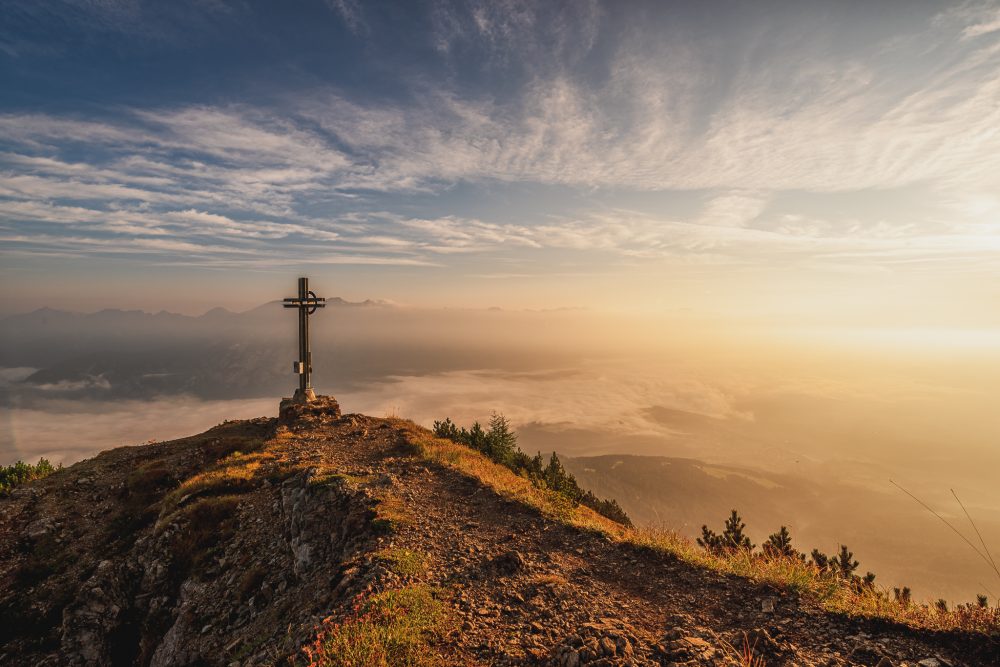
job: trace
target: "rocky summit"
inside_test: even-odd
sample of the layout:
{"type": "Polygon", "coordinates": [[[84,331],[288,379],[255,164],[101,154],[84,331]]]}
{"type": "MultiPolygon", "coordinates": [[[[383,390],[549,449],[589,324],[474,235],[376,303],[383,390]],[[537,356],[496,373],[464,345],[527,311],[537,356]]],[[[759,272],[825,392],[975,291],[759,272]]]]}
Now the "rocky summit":
{"type": "Polygon", "coordinates": [[[550,665],[559,667],[646,665],[845,665],[933,667],[1000,664],[996,638],[984,633],[927,630],[860,614],[834,613],[795,589],[720,573],[623,537],[625,530],[597,516],[575,520],[590,510],[531,501],[541,493],[506,470],[405,420],[342,414],[334,399],[322,398],[314,404],[283,404],[280,417],[226,423],[194,437],[111,450],[18,488],[0,502],[0,665],[550,665]]]}

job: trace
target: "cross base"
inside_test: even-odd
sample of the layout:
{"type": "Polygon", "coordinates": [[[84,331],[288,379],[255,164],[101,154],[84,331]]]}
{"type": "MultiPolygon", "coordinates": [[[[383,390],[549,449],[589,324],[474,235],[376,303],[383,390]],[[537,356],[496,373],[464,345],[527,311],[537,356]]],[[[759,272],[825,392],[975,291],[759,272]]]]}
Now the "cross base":
{"type": "Polygon", "coordinates": [[[312,387],[304,389],[296,389],[291,401],[297,404],[304,404],[316,401],[318,397],[312,387]]]}
{"type": "Polygon", "coordinates": [[[279,423],[287,425],[298,422],[318,421],[327,421],[341,418],[341,411],[338,403],[334,397],[313,394],[313,399],[309,401],[297,400],[298,396],[291,398],[284,398],[279,405],[279,423]]]}

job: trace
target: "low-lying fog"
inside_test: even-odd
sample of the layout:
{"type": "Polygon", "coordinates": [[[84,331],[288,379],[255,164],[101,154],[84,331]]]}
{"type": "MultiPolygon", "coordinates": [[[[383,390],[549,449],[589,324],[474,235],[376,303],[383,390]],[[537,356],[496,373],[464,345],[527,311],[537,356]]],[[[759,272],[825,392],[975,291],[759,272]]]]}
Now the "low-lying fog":
{"type": "MultiPolygon", "coordinates": [[[[998,577],[942,523],[889,483],[891,478],[927,502],[977,541],[950,489],[960,496],[994,552],[1000,548],[1000,491],[995,478],[1000,466],[1000,427],[992,385],[1000,373],[1000,343],[964,332],[807,330],[775,332],[758,325],[701,321],[681,314],[656,320],[576,311],[533,312],[434,310],[334,303],[313,318],[315,383],[319,392],[335,394],[346,412],[402,415],[427,426],[447,416],[464,425],[500,410],[515,423],[523,450],[558,451],[581,480],[601,495],[614,495],[638,522],[666,524],[694,536],[705,522],[719,529],[730,506],[741,510],[757,543],[785,523],[800,549],[833,552],[843,541],[884,586],[911,585],[917,597],[967,601],[983,591],[1000,592],[998,577]]],[[[69,464],[106,448],[197,433],[224,420],[276,414],[278,398],[294,389],[295,318],[273,303],[240,315],[216,309],[201,317],[114,311],[77,315],[47,310],[0,320],[0,464],[44,457],[69,464]]]]}

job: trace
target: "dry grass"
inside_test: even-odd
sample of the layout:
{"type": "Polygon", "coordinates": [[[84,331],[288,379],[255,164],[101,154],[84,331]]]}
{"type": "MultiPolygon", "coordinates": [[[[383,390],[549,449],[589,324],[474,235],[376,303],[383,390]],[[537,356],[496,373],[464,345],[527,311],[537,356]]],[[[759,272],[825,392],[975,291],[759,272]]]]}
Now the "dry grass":
{"type": "Polygon", "coordinates": [[[437,591],[425,586],[411,586],[400,589],[384,591],[366,599],[358,600],[349,616],[340,622],[325,619],[314,642],[303,649],[310,667],[431,667],[442,663],[432,650],[433,641],[444,635],[452,620],[444,605],[436,596],[437,591]]]}
{"type": "Polygon", "coordinates": [[[645,528],[626,528],[582,506],[574,506],[558,494],[534,487],[530,482],[466,446],[447,440],[436,438],[425,429],[414,427],[407,430],[414,453],[426,459],[458,470],[477,479],[500,495],[534,507],[550,518],[580,529],[598,532],[614,540],[672,555],[692,565],[794,590],[817,601],[828,610],[849,615],[885,618],[917,627],[939,630],[959,629],[1000,635],[1000,609],[963,606],[944,613],[927,604],[904,604],[897,602],[891,592],[878,586],[857,588],[833,575],[822,572],[813,564],[793,558],[773,558],[740,550],[723,554],[712,554],[699,547],[690,539],[671,531],[645,528]]]}
{"type": "Polygon", "coordinates": [[[724,653],[742,667],[766,667],[766,663],[763,657],[759,655],[755,652],[756,646],[751,644],[746,634],[744,634],[742,644],[738,649],[728,642],[723,641],[721,645],[724,653]]]}
{"type": "Polygon", "coordinates": [[[890,619],[916,627],[939,630],[964,630],[995,634],[1000,633],[1000,609],[964,606],[942,613],[929,604],[899,603],[890,591],[878,586],[856,587],[833,574],[822,571],[812,563],[789,557],[768,557],[742,550],[721,554],[712,554],[699,547],[691,540],[670,531],[645,529],[635,529],[626,537],[627,541],[677,556],[682,560],[706,568],[797,591],[821,603],[828,610],[849,615],[890,619]]]}
{"type": "Polygon", "coordinates": [[[376,558],[387,565],[391,571],[400,576],[416,576],[426,571],[428,564],[428,554],[403,548],[390,548],[381,550],[375,554],[376,558]]]}
{"type": "Polygon", "coordinates": [[[540,573],[531,577],[531,582],[538,586],[543,586],[558,587],[567,586],[569,583],[568,579],[562,575],[555,573],[540,573]]]}
{"type": "Polygon", "coordinates": [[[198,497],[215,495],[244,493],[254,488],[254,481],[263,463],[274,459],[273,454],[261,453],[245,454],[236,451],[220,461],[212,468],[188,478],[164,497],[160,512],[161,519],[168,516],[182,504],[198,497]]]}
{"type": "Polygon", "coordinates": [[[615,537],[622,537],[627,531],[623,526],[602,516],[582,505],[575,505],[564,496],[556,492],[535,487],[528,479],[518,476],[509,469],[488,459],[485,455],[453,441],[436,438],[426,432],[411,432],[411,443],[418,454],[424,458],[461,471],[475,478],[502,496],[535,507],[548,517],[584,530],[596,531],[615,537]]]}
{"type": "Polygon", "coordinates": [[[415,524],[415,520],[406,502],[400,498],[389,493],[384,493],[377,497],[378,503],[375,507],[376,515],[372,523],[375,528],[387,532],[393,532],[403,526],[411,526],[415,524]]]}

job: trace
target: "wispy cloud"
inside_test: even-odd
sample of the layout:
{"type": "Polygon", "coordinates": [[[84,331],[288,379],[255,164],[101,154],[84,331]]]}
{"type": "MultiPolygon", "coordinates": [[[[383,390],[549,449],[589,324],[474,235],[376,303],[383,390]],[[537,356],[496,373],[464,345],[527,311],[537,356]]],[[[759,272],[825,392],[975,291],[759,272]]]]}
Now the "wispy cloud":
{"type": "Polygon", "coordinates": [[[364,19],[363,10],[359,0],[326,0],[327,5],[338,14],[348,28],[355,33],[362,33],[368,31],[368,26],[364,19]]]}
{"type": "MultiPolygon", "coordinates": [[[[800,44],[763,43],[745,65],[724,68],[696,41],[675,38],[663,45],[643,39],[640,27],[630,27],[634,37],[603,51],[600,74],[579,65],[597,47],[602,10],[595,4],[561,16],[535,3],[438,3],[431,17],[439,47],[452,56],[476,39],[494,45],[492,58],[520,56],[526,75],[507,95],[419,79],[420,94],[406,99],[363,97],[322,85],[271,104],[186,105],[108,110],[90,117],[20,112],[0,115],[0,223],[11,237],[40,250],[61,252],[89,237],[95,247],[156,250],[161,236],[176,237],[178,251],[220,261],[262,262],[287,253],[304,259],[434,265],[471,252],[608,252],[635,260],[686,257],[696,261],[771,260],[774,253],[793,252],[812,257],[927,257],[994,247],[995,236],[981,204],[1000,188],[1000,44],[994,38],[995,15],[981,11],[928,19],[922,28],[866,47],[862,53],[816,54],[800,44]],[[937,205],[918,218],[819,216],[779,202],[779,193],[860,193],[920,186],[937,205]],[[446,208],[450,190],[461,185],[485,189],[522,186],[567,187],[561,209],[519,217],[497,208],[459,216],[446,208]],[[679,192],[703,202],[693,213],[673,214],[600,203],[603,194],[637,192],[679,192]],[[920,73],[904,73],[898,59],[930,52],[935,57],[920,73]],[[425,198],[423,209],[391,205],[417,195],[425,198]],[[809,57],[789,61],[792,45],[809,57]],[[531,49],[543,49],[551,58],[533,58],[531,49]]],[[[343,0],[332,7],[356,31],[365,25],[360,4],[343,0]]]]}
{"type": "Polygon", "coordinates": [[[967,23],[961,32],[963,39],[970,39],[1000,31],[1000,10],[990,3],[985,5],[969,5],[961,6],[945,14],[958,22],[967,23]]]}

